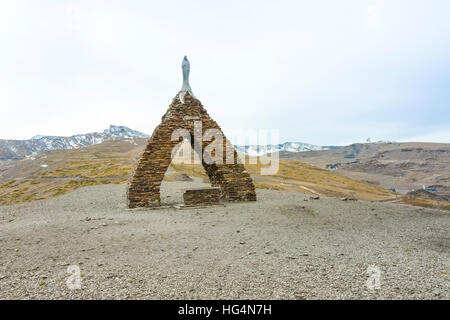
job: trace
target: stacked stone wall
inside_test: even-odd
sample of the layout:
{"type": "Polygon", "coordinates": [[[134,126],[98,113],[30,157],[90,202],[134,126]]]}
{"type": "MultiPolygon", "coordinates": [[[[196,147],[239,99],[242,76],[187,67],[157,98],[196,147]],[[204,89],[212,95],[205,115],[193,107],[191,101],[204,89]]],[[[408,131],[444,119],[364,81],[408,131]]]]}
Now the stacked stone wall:
{"type": "Polygon", "coordinates": [[[198,189],[194,189],[186,190],[183,196],[185,206],[191,206],[210,205],[219,204],[221,193],[220,188],[200,188],[198,189]]]}

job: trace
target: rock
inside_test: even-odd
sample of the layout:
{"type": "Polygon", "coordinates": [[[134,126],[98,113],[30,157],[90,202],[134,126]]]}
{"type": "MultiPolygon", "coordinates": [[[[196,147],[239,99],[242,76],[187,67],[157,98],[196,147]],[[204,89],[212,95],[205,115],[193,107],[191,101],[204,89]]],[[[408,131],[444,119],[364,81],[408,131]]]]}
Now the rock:
{"type": "Polygon", "coordinates": [[[185,181],[190,182],[194,180],[189,176],[186,174],[182,173],[180,174],[176,174],[175,176],[175,180],[178,181],[185,181]]]}
{"type": "Polygon", "coordinates": [[[436,289],[432,291],[433,295],[436,296],[440,296],[442,293],[440,290],[436,289]]]}
{"type": "Polygon", "coordinates": [[[310,198],[308,199],[313,200],[319,200],[320,198],[320,196],[318,195],[314,195],[316,196],[310,196],[310,198]]]}

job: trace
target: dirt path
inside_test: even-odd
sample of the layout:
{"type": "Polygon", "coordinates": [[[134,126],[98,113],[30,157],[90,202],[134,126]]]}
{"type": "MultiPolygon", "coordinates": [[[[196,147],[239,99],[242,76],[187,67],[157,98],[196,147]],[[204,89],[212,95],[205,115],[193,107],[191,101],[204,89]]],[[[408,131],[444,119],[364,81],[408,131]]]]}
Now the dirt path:
{"type": "MultiPolygon", "coordinates": [[[[247,298],[296,299],[387,299],[449,299],[450,215],[441,211],[393,204],[350,201],[322,197],[318,200],[307,200],[310,196],[300,193],[257,189],[258,202],[234,203],[221,207],[182,210],[172,209],[128,211],[125,206],[125,185],[103,185],[79,189],[69,194],[52,199],[14,206],[0,207],[0,299],[40,298],[55,299],[78,298],[164,299],[171,298],[205,298],[243,299],[247,298]],[[81,290],[69,290],[66,284],[68,265],[80,266],[81,290]],[[379,289],[368,290],[367,279],[376,276],[377,270],[381,273],[379,289]]],[[[175,204],[181,200],[182,188],[203,185],[199,182],[171,182],[163,184],[163,201],[175,204]]]]}

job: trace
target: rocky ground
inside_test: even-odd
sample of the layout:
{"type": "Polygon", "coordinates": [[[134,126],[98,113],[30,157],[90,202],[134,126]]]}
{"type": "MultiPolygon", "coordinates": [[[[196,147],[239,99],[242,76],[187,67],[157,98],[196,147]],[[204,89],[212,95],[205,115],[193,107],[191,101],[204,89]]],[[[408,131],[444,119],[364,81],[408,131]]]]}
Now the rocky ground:
{"type": "MultiPolygon", "coordinates": [[[[56,198],[17,205],[0,207],[0,299],[7,299],[213,299],[244,299],[248,298],[287,299],[449,299],[450,214],[442,211],[395,204],[344,200],[322,197],[317,200],[310,200],[310,196],[301,193],[257,189],[258,202],[233,203],[215,207],[183,209],[169,208],[154,210],[127,210],[125,206],[125,185],[110,184],[83,188],[56,198]],[[79,266],[81,274],[81,289],[70,290],[65,282],[71,275],[66,271],[71,264],[79,266]],[[369,270],[379,270],[381,274],[379,289],[368,290],[367,280],[377,272],[369,270]]],[[[163,186],[163,201],[172,204],[179,202],[184,187],[201,186],[201,182],[165,182],[163,186]]]]}

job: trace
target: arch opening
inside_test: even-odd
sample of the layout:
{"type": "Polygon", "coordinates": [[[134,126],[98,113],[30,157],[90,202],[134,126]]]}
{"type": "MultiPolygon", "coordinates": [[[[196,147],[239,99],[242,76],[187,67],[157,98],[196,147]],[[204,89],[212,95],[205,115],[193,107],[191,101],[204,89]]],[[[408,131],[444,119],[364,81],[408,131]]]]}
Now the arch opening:
{"type": "Polygon", "coordinates": [[[184,141],[173,153],[171,162],[165,174],[160,189],[161,205],[180,206],[184,204],[183,194],[186,190],[198,188],[212,187],[211,183],[207,174],[203,166],[199,164],[193,164],[195,152],[190,142],[184,141]]]}

